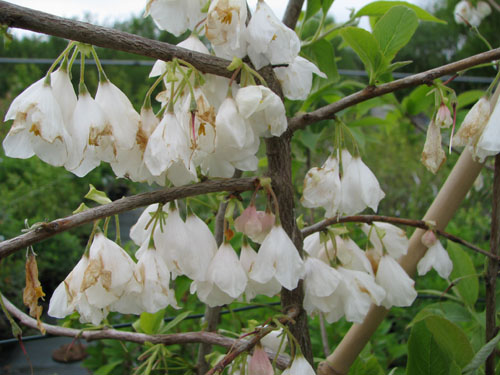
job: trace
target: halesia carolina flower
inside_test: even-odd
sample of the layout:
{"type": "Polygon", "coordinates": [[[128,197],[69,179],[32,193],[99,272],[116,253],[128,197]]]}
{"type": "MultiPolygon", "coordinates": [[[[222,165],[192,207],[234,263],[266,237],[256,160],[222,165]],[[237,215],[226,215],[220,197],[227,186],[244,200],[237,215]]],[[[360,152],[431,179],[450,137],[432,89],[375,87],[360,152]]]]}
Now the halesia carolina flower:
{"type": "Polygon", "coordinates": [[[239,232],[243,233],[253,240],[254,242],[261,243],[275,224],[275,216],[271,212],[257,211],[255,205],[251,203],[235,221],[235,229],[239,232]]]}
{"type": "Polygon", "coordinates": [[[256,69],[260,69],[264,66],[270,64],[276,65],[290,63],[297,57],[300,50],[300,41],[297,35],[294,31],[283,24],[274,14],[270,7],[263,0],[259,0],[257,4],[257,8],[250,21],[247,28],[248,52],[249,57],[256,69]]]}
{"type": "Polygon", "coordinates": [[[442,128],[449,128],[453,123],[453,121],[450,110],[447,105],[442,102],[440,105],[435,118],[435,121],[438,126],[442,128]]]}
{"type": "Polygon", "coordinates": [[[472,12],[473,8],[471,4],[468,0],[462,0],[456,4],[454,11],[454,15],[455,21],[458,24],[465,24],[465,21],[469,21],[472,15],[472,12]]]}
{"type": "Polygon", "coordinates": [[[77,103],[77,97],[72,84],[68,73],[66,69],[60,68],[51,74],[51,86],[53,90],[56,100],[59,104],[63,117],[64,122],[66,126],[69,124],[72,118],[75,107],[77,103]]]}
{"type": "Polygon", "coordinates": [[[414,288],[414,282],[396,260],[390,256],[384,255],[380,260],[376,274],[375,280],[386,292],[386,296],[382,303],[383,306],[388,309],[393,306],[406,307],[411,305],[417,296],[417,292],[414,288]]]}
{"type": "MultiPolygon", "coordinates": [[[[139,217],[136,223],[131,227],[129,236],[136,245],[141,246],[151,235],[152,230],[154,225],[152,221],[153,219],[153,214],[157,211],[158,207],[158,203],[147,206],[139,217]],[[146,225],[148,227],[146,230],[146,225]]],[[[167,214],[168,205],[163,205],[163,211],[167,214]]]]}
{"type": "Polygon", "coordinates": [[[306,359],[305,359],[303,355],[299,354],[297,354],[293,360],[290,367],[286,369],[282,372],[282,375],[314,375],[315,373],[314,369],[312,367],[306,359]]]}
{"type": "Polygon", "coordinates": [[[406,255],[408,250],[409,242],[405,231],[389,223],[379,222],[374,222],[371,226],[367,224],[362,224],[362,229],[365,234],[369,236],[369,239],[375,250],[381,257],[384,253],[384,248],[392,258],[397,259],[404,255],[406,255]]]}
{"type": "Polygon", "coordinates": [[[151,16],[159,28],[167,31],[177,36],[179,36],[189,29],[193,30],[196,25],[205,17],[201,11],[205,2],[202,0],[149,0],[146,6],[146,11],[143,17],[151,16]]]}
{"type": "Polygon", "coordinates": [[[381,189],[377,179],[371,170],[364,164],[359,156],[352,157],[348,151],[344,149],[342,152],[342,163],[343,175],[341,181],[341,200],[340,205],[341,207],[339,211],[347,215],[353,215],[362,211],[368,206],[376,213],[380,200],[385,197],[385,193],[381,189]]]}
{"type": "Polygon", "coordinates": [[[476,5],[476,11],[480,14],[483,19],[492,13],[492,10],[490,6],[487,2],[483,1],[478,1],[476,5]]]}
{"type": "Polygon", "coordinates": [[[299,280],[304,277],[304,264],[299,254],[297,249],[281,225],[275,225],[266,237],[260,248],[253,268],[249,275],[251,279],[263,284],[268,282],[274,278],[284,287],[289,290],[296,288],[299,280]]]}
{"type": "Polygon", "coordinates": [[[314,167],[308,171],[304,180],[303,196],[301,200],[302,206],[310,208],[322,207],[326,210],[325,217],[332,217],[336,215],[339,209],[341,196],[341,183],[339,175],[339,165],[336,158],[330,155],[321,168],[314,167]]]}
{"type": "Polygon", "coordinates": [[[470,110],[465,117],[460,128],[453,138],[453,144],[460,146],[464,146],[469,144],[475,147],[483,130],[487,123],[490,116],[491,110],[490,102],[486,97],[482,97],[470,110]]]}
{"type": "Polygon", "coordinates": [[[239,89],[236,95],[235,100],[237,104],[239,112],[249,122],[257,136],[262,137],[280,136],[287,128],[287,121],[285,108],[283,103],[279,97],[268,88],[260,86],[249,86],[239,89]]]}
{"type": "Polygon", "coordinates": [[[236,298],[242,295],[245,290],[247,283],[247,275],[240,262],[236,253],[229,243],[223,243],[213,258],[208,267],[207,274],[207,281],[194,281],[191,285],[191,293],[197,293],[199,299],[211,307],[224,305],[230,303],[236,298]]]}
{"type": "MultiPolygon", "coordinates": [[[[249,302],[257,295],[261,294],[266,296],[271,297],[277,294],[281,289],[281,285],[276,279],[272,279],[266,283],[260,283],[249,278],[245,292],[247,302],[249,302]]],[[[241,264],[248,276],[254,267],[257,254],[247,243],[244,243],[241,248],[240,259],[241,264]]]]}
{"type": "Polygon", "coordinates": [[[140,117],[133,107],[130,101],[124,93],[110,81],[106,80],[99,83],[95,99],[105,114],[112,129],[115,144],[117,148],[126,149],[131,149],[134,145],[136,140],[136,136],[139,129],[140,117]]]}
{"type": "Polygon", "coordinates": [[[441,134],[439,126],[433,121],[431,121],[428,127],[426,139],[424,146],[421,159],[425,167],[434,174],[438,171],[442,164],[445,162],[446,158],[445,154],[441,146],[441,134]]]}
{"type": "Polygon", "coordinates": [[[23,91],[11,104],[3,121],[14,120],[12,127],[2,143],[7,157],[26,159],[36,154],[43,161],[54,166],[62,166],[67,159],[68,155],[67,149],[70,138],[65,126],[62,112],[50,83],[46,78],[42,78],[23,91]]]}
{"type": "Polygon", "coordinates": [[[246,1],[242,0],[214,0],[211,3],[207,13],[206,30],[206,37],[212,44],[216,55],[230,59],[234,56],[243,57],[246,55],[246,28],[247,8],[246,1]]]}
{"type": "Polygon", "coordinates": [[[440,277],[447,279],[451,273],[453,268],[453,264],[448,254],[435,234],[431,231],[427,231],[422,237],[422,243],[428,248],[423,258],[417,263],[417,271],[420,276],[425,275],[432,267],[436,270],[440,277]]]}
{"type": "Polygon", "coordinates": [[[327,78],[327,76],[316,67],[316,65],[300,56],[298,56],[286,67],[281,67],[273,68],[277,78],[281,84],[283,91],[285,97],[291,100],[306,100],[312,88],[313,73],[323,78],[327,78]]]}
{"type": "Polygon", "coordinates": [[[365,272],[373,276],[373,270],[371,264],[364,251],[359,248],[359,247],[351,238],[347,237],[336,236],[335,239],[336,241],[337,257],[344,268],[354,270],[365,272]]]}
{"type": "Polygon", "coordinates": [[[500,152],[500,106],[498,99],[489,119],[483,130],[475,149],[475,155],[481,163],[488,156],[493,156],[500,152]]]}
{"type": "Polygon", "coordinates": [[[304,292],[305,292],[304,303],[304,308],[310,315],[318,311],[326,313],[330,312],[335,306],[336,300],[331,298],[341,281],[342,277],[337,270],[320,260],[309,256],[305,261],[304,292]],[[333,301],[333,307],[331,304],[333,301]]]}
{"type": "Polygon", "coordinates": [[[274,370],[270,361],[264,349],[260,345],[256,345],[253,352],[252,356],[250,358],[248,365],[248,375],[274,375],[274,370]]]}

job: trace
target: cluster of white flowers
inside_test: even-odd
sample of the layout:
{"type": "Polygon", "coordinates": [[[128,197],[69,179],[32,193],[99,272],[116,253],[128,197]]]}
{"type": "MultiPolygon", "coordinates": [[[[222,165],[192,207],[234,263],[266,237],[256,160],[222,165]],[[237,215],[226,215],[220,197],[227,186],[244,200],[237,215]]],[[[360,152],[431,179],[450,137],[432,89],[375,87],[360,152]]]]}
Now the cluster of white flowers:
{"type": "Polygon", "coordinates": [[[487,2],[483,1],[478,1],[475,7],[467,0],[463,0],[458,2],[454,10],[454,15],[455,21],[459,24],[465,24],[467,23],[474,27],[478,27],[484,18],[491,14],[492,11],[490,6],[487,2]]]}
{"type": "Polygon", "coordinates": [[[352,215],[360,212],[369,207],[376,212],[380,201],[385,195],[380,186],[375,176],[368,167],[364,164],[359,156],[353,156],[345,149],[341,151],[342,176],[340,178],[340,167],[339,158],[332,155],[327,159],[321,168],[313,168],[307,172],[304,182],[302,205],[309,208],[323,207],[326,210],[325,217],[333,217],[340,214],[352,215]]]}
{"type": "Polygon", "coordinates": [[[387,308],[394,306],[410,306],[418,294],[414,288],[414,282],[406,273],[396,260],[407,253],[408,247],[408,239],[402,230],[390,224],[376,222],[371,225],[363,224],[362,229],[367,234],[372,247],[366,251],[361,250],[355,242],[348,237],[335,236],[335,244],[330,240],[322,242],[319,232],[305,238],[304,247],[309,256],[306,260],[306,274],[304,280],[305,293],[304,307],[309,314],[324,313],[327,321],[332,323],[344,316],[347,321],[362,323],[372,303],[387,308]]]}

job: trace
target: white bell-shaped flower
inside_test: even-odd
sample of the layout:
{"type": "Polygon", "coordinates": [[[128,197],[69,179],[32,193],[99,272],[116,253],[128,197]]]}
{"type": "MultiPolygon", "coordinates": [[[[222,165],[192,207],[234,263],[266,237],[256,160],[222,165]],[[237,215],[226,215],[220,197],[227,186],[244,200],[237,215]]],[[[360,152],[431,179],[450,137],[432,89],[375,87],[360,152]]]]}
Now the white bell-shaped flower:
{"type": "Polygon", "coordinates": [[[236,298],[242,295],[245,290],[247,283],[247,275],[240,262],[236,253],[229,243],[223,243],[219,248],[208,267],[206,281],[194,281],[191,286],[191,293],[196,292],[200,300],[212,307],[230,303],[236,298]]]}
{"type": "MultiPolygon", "coordinates": [[[[147,206],[139,217],[136,223],[131,227],[129,236],[136,245],[141,246],[151,235],[154,225],[152,221],[153,219],[153,215],[158,209],[158,203],[147,206]]],[[[168,205],[164,205],[163,210],[166,214],[168,211],[168,205]]]]}
{"type": "Polygon", "coordinates": [[[321,168],[316,167],[309,170],[306,175],[304,181],[303,195],[301,200],[302,206],[309,208],[323,207],[326,210],[325,217],[333,217],[338,214],[341,196],[341,183],[339,173],[339,165],[336,158],[330,155],[321,168]]]}
{"type": "Polygon", "coordinates": [[[454,136],[453,139],[453,144],[459,146],[465,146],[468,144],[474,147],[477,143],[482,132],[487,123],[490,116],[491,108],[489,100],[485,97],[481,97],[475,104],[466,115],[462,123],[460,128],[454,136]]]}
{"type": "Polygon", "coordinates": [[[14,120],[12,127],[2,143],[7,157],[26,159],[36,154],[41,160],[54,166],[62,166],[66,161],[68,156],[67,145],[69,141],[69,135],[65,127],[62,111],[51,86],[46,80],[46,78],[42,78],[23,91],[11,104],[3,121],[14,120]]]}
{"type": "Polygon", "coordinates": [[[193,30],[194,28],[204,17],[202,10],[204,4],[204,0],[149,0],[146,6],[146,11],[143,17],[151,16],[159,28],[167,31],[177,36],[179,36],[189,29],[193,30]]]}
{"type": "Polygon", "coordinates": [[[369,207],[376,212],[380,201],[385,195],[372,171],[364,164],[359,156],[352,157],[348,151],[344,149],[342,152],[342,163],[343,175],[341,181],[341,207],[340,212],[344,213],[347,215],[353,215],[362,211],[367,207],[369,207]]]}
{"type": "Polygon", "coordinates": [[[95,99],[105,114],[112,129],[115,144],[117,148],[126,149],[131,149],[134,145],[136,141],[136,136],[139,129],[140,117],[133,107],[130,101],[124,93],[110,81],[106,80],[99,83],[95,99]]]}
{"type": "Polygon", "coordinates": [[[300,50],[300,41],[297,35],[294,31],[283,24],[274,14],[270,7],[262,0],[258,0],[257,7],[247,27],[248,53],[249,57],[256,69],[259,69],[268,64],[273,64],[273,65],[290,63],[297,57],[300,50]]]}
{"type": "Polygon", "coordinates": [[[476,146],[475,153],[480,162],[484,161],[487,156],[491,156],[495,155],[500,152],[500,105],[498,99],[497,102],[486,124],[478,141],[476,146]]]}
{"type": "Polygon", "coordinates": [[[435,269],[439,276],[447,280],[453,270],[453,264],[448,253],[444,248],[439,240],[432,231],[427,231],[422,237],[422,243],[428,248],[423,258],[418,262],[417,267],[418,274],[422,276],[429,272],[431,268],[435,269]]]}
{"type": "Polygon", "coordinates": [[[389,255],[395,259],[398,259],[402,256],[407,254],[409,242],[405,231],[389,223],[379,222],[374,222],[371,226],[367,224],[363,224],[361,228],[366,235],[367,235],[376,252],[381,256],[384,254],[384,248],[389,255]]]}
{"type": "Polygon", "coordinates": [[[282,372],[282,375],[315,375],[315,371],[303,355],[299,354],[297,354],[294,359],[290,366],[282,372]]]}
{"type": "MultiPolygon", "coordinates": [[[[266,296],[271,297],[277,294],[281,289],[281,284],[277,280],[273,278],[266,283],[260,283],[248,277],[248,282],[245,291],[246,299],[248,303],[257,295],[261,294],[266,296]]],[[[240,259],[241,264],[248,276],[254,267],[257,254],[248,244],[244,243],[241,248],[240,259]]]]}
{"type": "Polygon", "coordinates": [[[335,236],[336,244],[336,254],[338,259],[341,263],[343,267],[347,269],[360,271],[365,272],[373,276],[373,270],[371,264],[364,251],[359,248],[359,247],[351,238],[347,237],[335,236]]]}
{"type": "Polygon", "coordinates": [[[342,277],[337,270],[320,260],[309,256],[304,262],[305,266],[304,287],[305,296],[304,299],[304,308],[310,315],[318,311],[328,313],[333,307],[329,302],[333,300],[330,297],[336,290],[341,281],[342,277]]]}
{"type": "Polygon", "coordinates": [[[280,136],[287,128],[287,121],[285,108],[283,103],[279,97],[268,88],[260,86],[249,86],[239,89],[236,95],[235,100],[237,104],[239,112],[244,118],[248,120],[254,131],[257,136],[262,137],[280,136]]]}
{"type": "Polygon", "coordinates": [[[313,73],[323,78],[327,78],[327,76],[316,67],[316,65],[300,56],[298,56],[286,67],[280,67],[274,68],[275,73],[277,78],[281,84],[284,96],[291,100],[306,100],[312,88],[313,73]]]}
{"type": "Polygon", "coordinates": [[[285,231],[279,223],[273,227],[263,242],[259,250],[252,270],[249,275],[250,278],[260,283],[264,284],[274,278],[284,287],[289,290],[296,288],[299,280],[304,277],[304,264],[294,244],[285,231]]]}
{"type": "Polygon", "coordinates": [[[51,85],[53,89],[54,95],[56,99],[60,106],[63,117],[64,122],[67,127],[71,121],[73,116],[73,112],[77,103],[77,97],[72,83],[68,73],[66,69],[60,68],[51,74],[51,85]]]}
{"type": "Polygon", "coordinates": [[[375,280],[386,292],[386,296],[382,302],[383,306],[388,309],[393,306],[406,307],[411,305],[417,296],[417,293],[414,287],[414,281],[408,275],[395,259],[385,254],[380,260],[376,274],[375,280]]]}

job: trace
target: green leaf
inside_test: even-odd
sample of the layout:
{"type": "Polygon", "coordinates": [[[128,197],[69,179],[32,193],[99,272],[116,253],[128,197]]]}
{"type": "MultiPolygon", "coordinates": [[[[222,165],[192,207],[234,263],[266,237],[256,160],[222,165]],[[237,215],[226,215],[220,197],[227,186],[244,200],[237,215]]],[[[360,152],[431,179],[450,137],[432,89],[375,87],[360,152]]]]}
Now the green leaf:
{"type": "Polygon", "coordinates": [[[387,65],[377,41],[371,33],[363,29],[354,27],[347,27],[340,32],[346,42],[358,55],[364,64],[367,72],[370,78],[370,85],[375,83],[376,76],[379,71],[383,70],[383,67],[387,65]]]}
{"type": "Polygon", "coordinates": [[[100,204],[107,204],[113,202],[107,196],[105,192],[97,190],[92,184],[89,184],[90,188],[88,193],[84,197],[88,199],[96,202],[100,204]]]}
{"type": "Polygon", "coordinates": [[[406,375],[449,375],[450,365],[450,359],[445,352],[441,350],[430,331],[427,328],[425,322],[420,322],[413,327],[411,331],[408,343],[408,353],[407,370],[406,375]]]}
{"type": "Polygon", "coordinates": [[[94,373],[96,375],[107,375],[111,373],[115,367],[122,363],[124,361],[120,360],[117,360],[102,366],[97,369],[94,373]]]}
{"type": "Polygon", "coordinates": [[[435,315],[426,318],[425,323],[428,329],[432,334],[434,339],[443,351],[446,352],[449,357],[453,358],[460,367],[463,367],[469,363],[474,356],[474,352],[470,343],[464,331],[446,318],[435,315]]]}
{"type": "Polygon", "coordinates": [[[192,312],[188,310],[178,315],[175,319],[170,322],[163,328],[161,333],[165,333],[169,331],[173,328],[188,316],[188,315],[192,312]]]}
{"type": "Polygon", "coordinates": [[[322,1],[320,0],[307,0],[307,6],[306,10],[305,17],[304,21],[310,18],[316,14],[322,7],[322,1]]]}
{"type": "Polygon", "coordinates": [[[387,67],[386,72],[392,72],[410,64],[414,61],[411,60],[406,60],[408,61],[402,61],[396,62],[391,64],[387,67]]]}
{"type": "Polygon", "coordinates": [[[395,6],[400,6],[402,5],[412,9],[420,20],[425,21],[436,22],[446,24],[446,21],[441,20],[437,18],[423,9],[417,6],[404,1],[376,1],[365,6],[358,11],[355,16],[357,17],[364,16],[380,16],[386,13],[390,9],[395,6]]]}
{"type": "Polygon", "coordinates": [[[480,366],[484,364],[489,355],[493,352],[497,345],[500,341],[500,332],[492,339],[487,343],[476,353],[471,362],[466,365],[463,369],[463,374],[470,375],[474,374],[476,370],[478,370],[480,366]]]}
{"type": "Polygon", "coordinates": [[[371,126],[384,125],[389,125],[393,123],[394,122],[381,118],[372,116],[368,116],[357,120],[351,121],[349,121],[348,126],[351,127],[371,126]]]}
{"type": "Polygon", "coordinates": [[[431,95],[427,95],[432,88],[422,85],[413,90],[408,96],[403,99],[402,104],[408,114],[414,116],[427,111],[434,103],[434,99],[431,95]]]}
{"type": "Polygon", "coordinates": [[[473,306],[477,300],[479,292],[479,283],[476,270],[472,261],[469,256],[460,246],[453,242],[449,241],[447,243],[447,249],[453,264],[453,270],[450,276],[452,280],[458,279],[456,286],[452,289],[470,306],[473,306]]]}
{"type": "Polygon", "coordinates": [[[460,109],[476,102],[482,97],[486,94],[483,90],[471,90],[461,93],[457,98],[458,103],[457,105],[457,109],[460,109]]]}
{"type": "Polygon", "coordinates": [[[323,14],[327,14],[330,8],[334,1],[335,0],[322,0],[322,6],[323,14]]]}
{"type": "Polygon", "coordinates": [[[392,61],[399,50],[408,43],[416,30],[418,26],[418,19],[415,11],[405,6],[395,6],[390,9],[377,23],[373,31],[373,35],[378,42],[382,52],[388,61],[392,61]]]}
{"type": "Polygon", "coordinates": [[[165,313],[165,309],[163,309],[153,314],[146,312],[141,313],[139,321],[140,321],[140,327],[143,332],[147,334],[158,334],[163,321],[165,313]]]}
{"type": "Polygon", "coordinates": [[[337,81],[339,77],[335,60],[335,54],[333,46],[331,43],[323,39],[321,39],[314,43],[311,47],[313,55],[318,67],[321,71],[327,75],[329,81],[337,81]]]}

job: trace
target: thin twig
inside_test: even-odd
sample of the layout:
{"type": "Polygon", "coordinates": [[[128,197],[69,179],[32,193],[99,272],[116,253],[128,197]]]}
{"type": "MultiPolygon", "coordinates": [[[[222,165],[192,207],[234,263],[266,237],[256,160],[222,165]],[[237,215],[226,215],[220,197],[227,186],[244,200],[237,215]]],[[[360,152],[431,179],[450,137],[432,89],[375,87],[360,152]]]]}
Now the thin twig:
{"type": "MultiPolygon", "coordinates": [[[[499,269],[499,263],[489,260],[488,263],[485,277],[486,295],[486,324],[485,341],[487,342],[496,336],[498,330],[496,322],[496,286],[497,276],[499,269]]],[[[499,252],[500,242],[500,155],[495,156],[495,166],[493,188],[493,196],[491,220],[491,227],[490,254],[497,256],[499,252]]],[[[495,374],[495,361],[496,353],[494,352],[486,359],[485,370],[485,375],[491,375],[495,374]]]]}
{"type": "Polygon", "coordinates": [[[344,109],[369,99],[387,94],[401,89],[424,84],[430,84],[437,78],[464,70],[473,66],[499,59],[500,59],[500,48],[498,48],[482,53],[442,66],[397,80],[377,86],[369,86],[362,90],[345,97],[331,104],[327,105],[309,113],[299,113],[289,121],[289,129],[292,131],[305,128],[309,125],[325,119],[331,119],[338,112],[344,109]]]}
{"type": "Polygon", "coordinates": [[[304,0],[289,0],[282,21],[285,25],[292,29],[294,29],[297,23],[302,8],[304,3],[304,0]]]}
{"type": "MultiPolygon", "coordinates": [[[[150,335],[141,333],[111,329],[93,330],[81,330],[42,323],[45,329],[47,335],[80,338],[90,341],[108,339],[112,339],[137,343],[142,344],[149,342],[155,344],[171,345],[197,343],[207,343],[224,347],[230,349],[239,341],[213,332],[198,331],[200,332],[190,332],[171,334],[166,334],[150,335]]],[[[8,311],[23,325],[37,330],[37,321],[20,310],[6,298],[3,296],[4,303],[8,311]]],[[[285,355],[278,356],[277,364],[280,369],[286,368],[289,363],[289,358],[285,355]]],[[[266,349],[266,352],[271,360],[276,356],[276,353],[266,349]]]]}
{"type": "Polygon", "coordinates": [[[320,222],[304,228],[301,232],[305,237],[313,233],[321,231],[325,229],[329,226],[335,224],[352,222],[363,223],[384,222],[399,225],[409,226],[424,229],[430,229],[435,231],[439,235],[464,246],[472,250],[498,262],[500,262],[500,256],[493,254],[478,247],[473,244],[447,232],[434,228],[425,221],[377,215],[356,215],[354,216],[350,216],[326,219],[320,222]]]}
{"type": "Polygon", "coordinates": [[[240,178],[238,179],[231,179],[209,180],[201,183],[165,189],[152,192],[148,192],[120,199],[108,204],[89,209],[83,212],[49,222],[39,224],[34,230],[11,239],[0,242],[0,260],[18,250],[34,244],[54,235],[96,220],[114,215],[140,207],[160,202],[165,203],[174,200],[202,194],[226,191],[237,192],[252,190],[255,188],[255,178],[240,178]]]}
{"type": "MultiPolygon", "coordinates": [[[[221,360],[205,375],[212,375],[219,371],[221,374],[225,367],[226,367],[235,360],[238,356],[244,352],[252,350],[254,346],[258,344],[260,340],[272,331],[276,329],[276,325],[273,323],[271,323],[266,326],[257,330],[250,340],[242,340],[236,343],[229,351],[222,360],[221,360]]],[[[292,320],[299,314],[299,310],[295,308],[291,308],[286,316],[279,319],[282,324],[285,324],[292,320]]]]}

